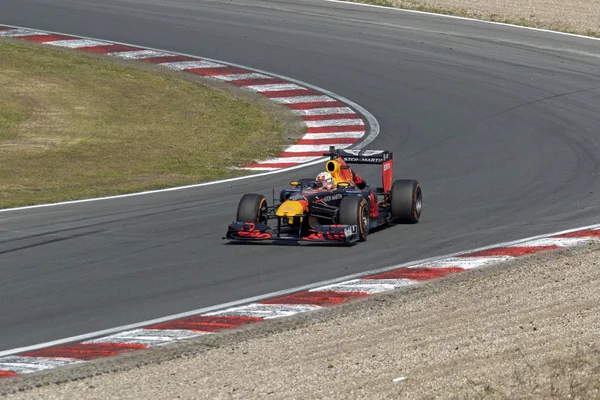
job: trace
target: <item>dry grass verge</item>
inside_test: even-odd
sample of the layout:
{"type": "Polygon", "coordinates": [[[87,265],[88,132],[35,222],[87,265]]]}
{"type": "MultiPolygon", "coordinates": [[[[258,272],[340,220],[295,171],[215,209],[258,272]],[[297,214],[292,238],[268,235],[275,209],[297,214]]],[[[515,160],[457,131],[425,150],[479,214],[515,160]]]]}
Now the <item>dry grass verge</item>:
{"type": "Polygon", "coordinates": [[[415,0],[348,0],[355,2],[444,14],[512,24],[591,36],[600,38],[600,2],[596,0],[575,0],[567,2],[556,0],[455,0],[429,0],[425,1],[415,0]]]}
{"type": "Polygon", "coordinates": [[[19,206],[118,194],[169,187],[247,174],[230,168],[274,156],[304,132],[300,123],[275,107],[266,108],[249,93],[242,98],[241,92],[231,93],[201,84],[202,78],[185,80],[156,67],[135,68],[136,63],[112,63],[98,56],[78,54],[10,40],[1,40],[0,45],[0,183],[0,208],[19,206]]]}

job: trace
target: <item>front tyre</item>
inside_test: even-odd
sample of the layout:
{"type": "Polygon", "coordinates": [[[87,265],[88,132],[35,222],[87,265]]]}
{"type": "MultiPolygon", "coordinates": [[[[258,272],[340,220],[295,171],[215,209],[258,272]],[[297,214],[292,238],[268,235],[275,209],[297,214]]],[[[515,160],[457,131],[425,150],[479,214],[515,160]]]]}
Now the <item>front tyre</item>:
{"type": "Polygon", "coordinates": [[[363,197],[355,196],[348,196],[341,199],[339,210],[339,223],[343,225],[356,225],[358,229],[359,241],[363,242],[366,241],[369,229],[369,218],[370,216],[368,203],[363,197]]]}
{"type": "Polygon", "coordinates": [[[418,223],[420,219],[422,206],[422,193],[420,183],[414,180],[395,180],[391,189],[390,198],[392,219],[396,222],[399,223],[411,224],[418,223]]]}
{"type": "Polygon", "coordinates": [[[249,193],[251,194],[245,194],[240,200],[237,211],[236,221],[243,222],[266,223],[267,221],[266,215],[267,211],[267,200],[265,196],[258,194],[249,193]]]}

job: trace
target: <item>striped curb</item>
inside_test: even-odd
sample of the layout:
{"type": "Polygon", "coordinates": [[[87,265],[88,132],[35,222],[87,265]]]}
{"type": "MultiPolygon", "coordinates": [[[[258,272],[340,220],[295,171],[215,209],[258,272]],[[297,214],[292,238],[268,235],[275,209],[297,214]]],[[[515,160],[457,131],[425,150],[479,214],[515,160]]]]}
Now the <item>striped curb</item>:
{"type": "Polygon", "coordinates": [[[469,270],[486,267],[517,259],[523,256],[600,241],[600,224],[591,226],[512,242],[404,265],[398,265],[367,273],[361,277],[325,285],[287,295],[279,296],[247,304],[199,314],[150,325],[142,328],[128,330],[88,340],[54,346],[0,357],[0,377],[14,377],[113,356],[128,352],[160,346],[179,341],[217,333],[247,325],[322,309],[357,299],[416,285],[426,281],[469,270]]]}
{"type": "Polygon", "coordinates": [[[346,103],[315,88],[309,88],[282,78],[225,63],[177,53],[92,39],[37,30],[0,25],[0,37],[12,38],[104,55],[127,60],[141,61],[178,71],[187,72],[229,83],[262,95],[274,102],[286,107],[303,119],[307,131],[295,144],[288,147],[277,157],[253,163],[239,168],[244,170],[273,171],[296,166],[320,159],[325,151],[332,145],[341,149],[349,147],[360,141],[366,134],[366,124],[362,116],[351,108],[346,103]]]}

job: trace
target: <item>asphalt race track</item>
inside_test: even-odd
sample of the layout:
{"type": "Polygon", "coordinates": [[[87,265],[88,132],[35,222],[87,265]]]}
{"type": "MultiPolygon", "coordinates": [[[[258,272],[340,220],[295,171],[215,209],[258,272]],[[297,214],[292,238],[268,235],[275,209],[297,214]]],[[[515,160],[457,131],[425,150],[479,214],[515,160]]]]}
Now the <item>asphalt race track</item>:
{"type": "MultiPolygon", "coordinates": [[[[221,239],[243,192],[277,193],[293,178],[317,176],[319,165],[256,179],[158,194],[0,213],[0,351],[25,346],[237,300],[375,268],[600,222],[600,41],[468,21],[318,1],[91,0],[3,0],[0,4],[0,23],[99,38],[176,51],[237,63],[296,78],[342,95],[368,109],[379,121],[382,133],[368,148],[393,150],[395,177],[417,178],[423,186],[424,204],[422,220],[417,226],[395,226],[370,235],[367,242],[350,248],[228,245],[221,239]]],[[[378,168],[357,170],[370,182],[378,182],[378,168]]]]}

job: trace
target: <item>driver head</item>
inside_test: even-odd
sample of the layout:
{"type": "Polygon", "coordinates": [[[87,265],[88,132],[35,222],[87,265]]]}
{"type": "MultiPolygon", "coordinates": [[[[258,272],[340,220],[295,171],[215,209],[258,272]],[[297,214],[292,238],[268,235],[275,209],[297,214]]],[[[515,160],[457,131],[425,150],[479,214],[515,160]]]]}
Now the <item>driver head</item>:
{"type": "Polygon", "coordinates": [[[329,190],[333,189],[334,182],[333,179],[332,175],[328,172],[324,171],[326,172],[323,172],[319,173],[316,179],[318,189],[319,188],[324,188],[329,190]]]}

